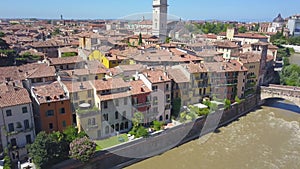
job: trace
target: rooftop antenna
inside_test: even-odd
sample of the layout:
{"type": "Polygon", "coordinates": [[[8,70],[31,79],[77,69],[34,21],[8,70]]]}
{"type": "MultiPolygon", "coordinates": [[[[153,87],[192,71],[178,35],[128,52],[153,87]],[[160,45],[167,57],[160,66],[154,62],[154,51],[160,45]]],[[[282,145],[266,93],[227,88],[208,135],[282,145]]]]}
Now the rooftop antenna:
{"type": "Polygon", "coordinates": [[[62,21],[63,19],[63,15],[60,15],[61,19],[62,21]]]}

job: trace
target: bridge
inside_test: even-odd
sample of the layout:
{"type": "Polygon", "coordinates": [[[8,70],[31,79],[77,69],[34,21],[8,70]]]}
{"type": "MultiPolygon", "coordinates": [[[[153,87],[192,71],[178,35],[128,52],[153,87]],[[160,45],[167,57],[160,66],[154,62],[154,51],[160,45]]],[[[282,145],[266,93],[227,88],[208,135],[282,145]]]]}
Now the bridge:
{"type": "Polygon", "coordinates": [[[280,98],[291,101],[292,102],[298,106],[300,107],[300,87],[287,86],[277,85],[270,85],[268,86],[261,86],[261,98],[262,100],[270,98],[280,98]]]}

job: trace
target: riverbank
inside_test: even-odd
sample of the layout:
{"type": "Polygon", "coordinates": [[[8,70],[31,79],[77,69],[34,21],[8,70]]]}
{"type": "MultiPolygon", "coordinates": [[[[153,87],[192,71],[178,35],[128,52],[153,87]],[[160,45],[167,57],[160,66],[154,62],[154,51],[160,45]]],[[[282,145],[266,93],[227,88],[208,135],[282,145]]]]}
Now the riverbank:
{"type": "Polygon", "coordinates": [[[53,168],[65,169],[76,168],[98,168],[105,168],[103,169],[112,168],[122,168],[128,166],[132,164],[163,153],[177,146],[179,146],[212,132],[214,132],[217,128],[229,123],[246,114],[252,110],[260,104],[260,96],[254,95],[239,104],[233,104],[229,110],[219,110],[207,116],[204,116],[194,121],[187,123],[182,124],[173,128],[166,130],[154,136],[137,140],[123,144],[107,150],[98,152],[92,160],[87,164],[83,164],[77,161],[73,160],[69,160],[55,166],[53,168]]]}

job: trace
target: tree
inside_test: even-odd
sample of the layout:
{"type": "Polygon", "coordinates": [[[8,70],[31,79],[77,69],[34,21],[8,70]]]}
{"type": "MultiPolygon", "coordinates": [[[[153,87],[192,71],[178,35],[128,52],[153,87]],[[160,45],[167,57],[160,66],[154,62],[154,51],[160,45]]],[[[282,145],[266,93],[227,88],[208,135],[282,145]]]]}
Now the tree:
{"type": "Polygon", "coordinates": [[[81,132],[83,131],[79,132],[78,133],[78,129],[72,126],[70,126],[66,128],[63,132],[65,140],[70,143],[74,140],[78,138],[82,138],[88,135],[85,134],[87,133],[81,132]]]}
{"type": "Polygon", "coordinates": [[[52,159],[53,161],[53,157],[51,153],[51,149],[53,148],[53,143],[52,139],[49,135],[44,132],[40,132],[36,137],[34,143],[28,146],[29,155],[33,158],[33,161],[37,167],[38,168],[45,168],[45,167],[50,165],[51,161],[52,159]]]}
{"type": "Polygon", "coordinates": [[[178,117],[180,112],[181,106],[181,98],[175,98],[172,103],[172,112],[173,116],[178,117]]]}
{"type": "Polygon", "coordinates": [[[70,151],[69,153],[71,158],[78,160],[82,162],[86,162],[90,160],[92,158],[96,151],[96,143],[93,142],[86,137],[82,137],[84,138],[78,138],[71,142],[70,145],[70,151]]]}
{"type": "Polygon", "coordinates": [[[158,131],[162,129],[163,123],[156,120],[154,121],[153,122],[153,127],[155,131],[158,131]]]}
{"type": "Polygon", "coordinates": [[[140,32],[139,36],[138,45],[142,45],[143,41],[142,40],[142,34],[140,32]]]}
{"type": "Polygon", "coordinates": [[[299,66],[295,64],[290,64],[292,65],[286,66],[284,67],[280,75],[281,84],[285,85],[294,86],[300,86],[300,66],[299,66]]]}
{"type": "Polygon", "coordinates": [[[69,146],[69,142],[66,141],[63,134],[59,132],[54,132],[50,134],[48,134],[44,132],[40,132],[37,136],[33,144],[29,145],[27,147],[30,157],[32,157],[34,162],[38,168],[48,168],[54,164],[58,163],[64,160],[68,159],[69,146]]]}
{"type": "Polygon", "coordinates": [[[243,33],[247,32],[247,30],[245,26],[241,26],[238,30],[239,33],[243,33]]]}
{"type": "Polygon", "coordinates": [[[4,32],[0,32],[0,38],[5,37],[5,33],[4,32]]]}
{"type": "Polygon", "coordinates": [[[140,112],[136,112],[135,114],[134,112],[134,117],[132,119],[133,127],[129,133],[129,134],[133,135],[137,138],[144,137],[148,136],[148,131],[142,126],[140,125],[142,124],[144,119],[144,115],[140,112]]]}
{"type": "Polygon", "coordinates": [[[133,126],[136,127],[140,126],[141,123],[143,123],[144,116],[143,115],[141,112],[138,112],[134,113],[134,115],[132,119],[133,126]]]}
{"type": "Polygon", "coordinates": [[[11,169],[12,166],[10,157],[9,156],[8,149],[6,148],[4,152],[5,157],[4,158],[4,164],[3,169],[11,169]]]}
{"type": "Polygon", "coordinates": [[[231,106],[231,101],[229,99],[225,99],[224,102],[225,105],[225,109],[229,109],[231,106]]]}
{"type": "Polygon", "coordinates": [[[172,38],[171,37],[167,37],[165,41],[165,43],[170,43],[170,42],[172,38]]]}
{"type": "Polygon", "coordinates": [[[64,54],[63,52],[61,56],[64,57],[71,57],[79,55],[75,52],[65,52],[64,54]]]}
{"type": "Polygon", "coordinates": [[[241,101],[239,97],[237,95],[235,98],[235,102],[239,103],[237,104],[241,103],[241,101]]]}

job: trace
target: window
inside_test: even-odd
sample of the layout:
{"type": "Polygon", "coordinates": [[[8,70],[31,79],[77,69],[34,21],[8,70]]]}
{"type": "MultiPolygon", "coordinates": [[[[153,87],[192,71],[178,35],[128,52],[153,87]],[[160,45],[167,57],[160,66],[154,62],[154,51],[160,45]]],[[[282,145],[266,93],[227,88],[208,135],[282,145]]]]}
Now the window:
{"type": "Polygon", "coordinates": [[[95,120],[95,118],[90,118],[92,119],[88,119],[88,124],[89,126],[93,126],[96,125],[95,120]]]}
{"type": "Polygon", "coordinates": [[[152,86],[152,90],[153,92],[157,92],[158,88],[158,86],[152,86]]]}
{"type": "Polygon", "coordinates": [[[22,111],[23,113],[27,113],[28,112],[27,107],[22,107],[22,111]]]}
{"type": "Polygon", "coordinates": [[[8,132],[13,132],[14,130],[14,123],[9,123],[8,126],[8,132]]]}
{"type": "Polygon", "coordinates": [[[153,105],[158,105],[158,99],[155,95],[153,98],[153,105]]]}
{"type": "Polygon", "coordinates": [[[10,110],[6,110],[6,115],[8,116],[12,116],[12,111],[10,110]]]}
{"type": "Polygon", "coordinates": [[[79,100],[78,93],[73,93],[73,96],[74,100],[79,100]]]}
{"type": "Polygon", "coordinates": [[[153,113],[158,113],[158,107],[154,107],[153,109],[153,113]]]}
{"type": "Polygon", "coordinates": [[[29,121],[30,120],[24,120],[24,126],[25,130],[30,128],[29,121]]]}
{"type": "Polygon", "coordinates": [[[125,122],[125,129],[128,129],[129,127],[129,123],[127,122],[129,121],[125,122]]]}
{"type": "Polygon", "coordinates": [[[120,127],[120,131],[124,130],[124,123],[121,123],[120,127]]]}
{"type": "Polygon", "coordinates": [[[163,117],[161,115],[159,118],[159,121],[162,121],[163,119],[163,117]]]}
{"type": "Polygon", "coordinates": [[[169,120],[169,115],[167,113],[166,118],[166,120],[169,120]]]}
{"type": "Polygon", "coordinates": [[[117,110],[115,113],[115,119],[118,119],[119,117],[119,112],[117,110]]]}
{"type": "Polygon", "coordinates": [[[65,108],[60,108],[59,110],[60,114],[65,114],[65,108]]]}
{"type": "Polygon", "coordinates": [[[49,123],[49,129],[52,130],[53,128],[53,123],[49,123]]]}
{"type": "Polygon", "coordinates": [[[90,90],[88,90],[88,98],[91,98],[92,96],[92,91],[90,90]]]}
{"type": "Polygon", "coordinates": [[[65,127],[67,126],[65,119],[62,123],[62,126],[65,127]]]}
{"type": "Polygon", "coordinates": [[[104,101],[103,104],[104,109],[107,109],[108,108],[108,104],[107,101],[104,101]]]}
{"type": "Polygon", "coordinates": [[[104,120],[107,121],[108,121],[108,114],[104,114],[103,117],[104,120]]]}
{"type": "Polygon", "coordinates": [[[17,146],[17,143],[16,138],[13,138],[9,141],[11,141],[11,146],[17,146]]]}
{"type": "Polygon", "coordinates": [[[119,106],[119,100],[117,98],[115,101],[115,106],[119,106]]]}
{"type": "Polygon", "coordinates": [[[166,84],[166,91],[170,90],[169,89],[169,84],[166,84]]]}
{"type": "Polygon", "coordinates": [[[171,102],[170,95],[168,93],[166,96],[166,102],[169,103],[171,102]]]}
{"type": "Polygon", "coordinates": [[[26,142],[27,144],[31,144],[32,143],[31,136],[32,135],[26,135],[26,142]]]}
{"type": "Polygon", "coordinates": [[[116,131],[119,131],[119,124],[117,122],[115,129],[116,127],[116,131]]]}
{"type": "Polygon", "coordinates": [[[124,105],[127,105],[128,99],[126,98],[124,98],[124,105]]]}
{"type": "Polygon", "coordinates": [[[46,112],[46,116],[49,117],[54,116],[54,110],[49,110],[46,112]]]}

